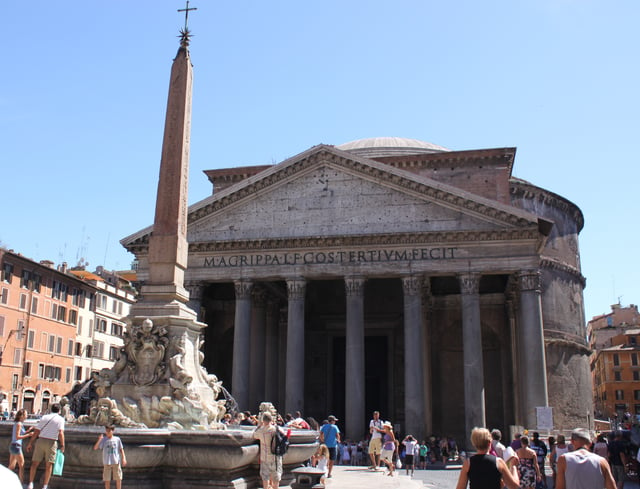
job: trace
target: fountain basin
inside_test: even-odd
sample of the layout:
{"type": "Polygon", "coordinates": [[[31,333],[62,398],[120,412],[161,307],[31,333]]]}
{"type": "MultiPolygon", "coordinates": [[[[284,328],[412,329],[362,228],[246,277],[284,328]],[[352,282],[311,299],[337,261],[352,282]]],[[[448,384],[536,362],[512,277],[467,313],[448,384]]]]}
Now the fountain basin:
{"type": "MultiPolygon", "coordinates": [[[[116,428],[115,435],[120,437],[123,443],[128,464],[123,470],[123,487],[146,489],[219,488],[251,489],[260,487],[258,458],[259,446],[253,436],[253,427],[239,427],[226,430],[190,431],[135,428],[116,428]]],[[[102,450],[93,451],[93,446],[99,435],[104,432],[104,427],[68,424],[65,430],[65,465],[62,477],[52,477],[52,487],[67,489],[102,489],[102,450]]],[[[318,433],[310,430],[292,430],[289,449],[283,460],[283,485],[292,480],[291,470],[301,466],[316,451],[318,433]]],[[[0,458],[9,459],[8,448],[13,423],[3,422],[0,426],[0,439],[8,442],[0,442],[0,458]]],[[[31,454],[25,454],[25,463],[29,467],[31,454]]],[[[39,469],[38,478],[43,472],[39,469]]]]}

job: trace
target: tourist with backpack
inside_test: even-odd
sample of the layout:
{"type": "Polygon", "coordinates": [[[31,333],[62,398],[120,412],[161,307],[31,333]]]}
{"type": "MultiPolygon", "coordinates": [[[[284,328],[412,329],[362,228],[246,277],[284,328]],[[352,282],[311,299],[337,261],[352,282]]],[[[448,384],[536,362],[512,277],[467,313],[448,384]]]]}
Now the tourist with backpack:
{"type": "Polygon", "coordinates": [[[259,459],[260,469],[260,476],[263,482],[263,489],[277,489],[282,475],[282,458],[288,447],[288,439],[283,429],[275,425],[272,415],[268,412],[264,412],[261,417],[261,421],[254,433],[254,438],[260,441],[259,459]]]}

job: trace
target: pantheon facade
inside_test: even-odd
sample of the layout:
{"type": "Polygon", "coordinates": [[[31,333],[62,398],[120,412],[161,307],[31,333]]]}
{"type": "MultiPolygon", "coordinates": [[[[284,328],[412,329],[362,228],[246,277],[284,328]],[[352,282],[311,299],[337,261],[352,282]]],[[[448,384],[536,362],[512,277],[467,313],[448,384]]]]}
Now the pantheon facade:
{"type": "MultiPolygon", "coordinates": [[[[552,407],[554,430],[591,427],[592,400],[583,301],[584,278],[581,273],[578,235],[584,224],[581,209],[563,197],[512,176],[516,148],[453,151],[424,141],[399,138],[372,138],[334,146],[322,144],[276,164],[205,171],[213,186],[212,195],[188,208],[188,262],[184,280],[192,307],[207,326],[203,339],[204,365],[224,382],[242,409],[256,412],[260,401],[272,401],[281,412],[300,411],[321,421],[333,413],[347,438],[364,438],[372,410],[420,439],[432,433],[467,440],[470,428],[482,425],[508,433],[510,425],[537,429],[541,408],[552,407]]],[[[149,227],[121,241],[139,260],[139,280],[148,278],[149,227]]]]}

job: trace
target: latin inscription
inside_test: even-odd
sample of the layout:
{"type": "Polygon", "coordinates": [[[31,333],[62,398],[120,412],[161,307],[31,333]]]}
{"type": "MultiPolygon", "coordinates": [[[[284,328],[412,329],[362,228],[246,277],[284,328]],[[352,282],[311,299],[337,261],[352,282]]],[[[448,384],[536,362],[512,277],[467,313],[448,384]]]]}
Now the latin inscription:
{"type": "Polygon", "coordinates": [[[204,258],[204,267],[216,268],[253,266],[304,265],[321,265],[342,264],[409,261],[440,260],[454,259],[458,248],[452,247],[435,247],[433,248],[418,248],[406,250],[375,250],[312,252],[293,252],[220,256],[210,256],[204,258]]]}

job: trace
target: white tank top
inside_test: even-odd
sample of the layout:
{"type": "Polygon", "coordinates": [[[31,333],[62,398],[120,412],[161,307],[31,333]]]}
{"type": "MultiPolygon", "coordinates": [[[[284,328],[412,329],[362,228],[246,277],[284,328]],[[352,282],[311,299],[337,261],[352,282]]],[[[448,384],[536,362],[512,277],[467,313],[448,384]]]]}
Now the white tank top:
{"type": "Polygon", "coordinates": [[[564,454],[566,462],[566,468],[565,477],[567,489],[602,489],[604,486],[604,477],[601,470],[600,461],[602,457],[582,449],[564,454]]]}

